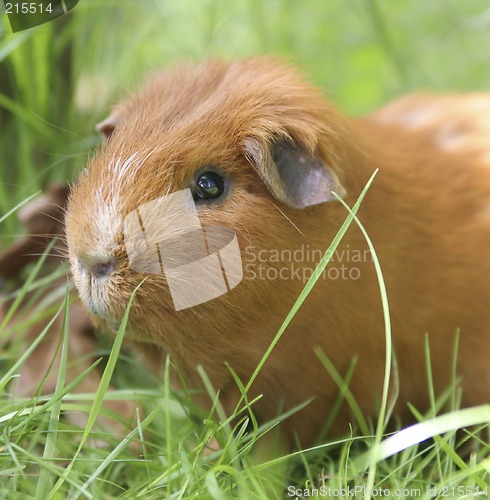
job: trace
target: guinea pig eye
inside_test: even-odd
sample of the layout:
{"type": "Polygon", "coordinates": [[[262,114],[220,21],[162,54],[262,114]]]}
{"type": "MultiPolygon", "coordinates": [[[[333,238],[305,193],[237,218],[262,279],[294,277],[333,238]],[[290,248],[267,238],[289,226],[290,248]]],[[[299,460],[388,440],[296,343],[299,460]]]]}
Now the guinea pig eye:
{"type": "Polygon", "coordinates": [[[225,187],[225,183],[223,177],[218,173],[214,171],[206,171],[199,174],[193,184],[193,195],[195,200],[200,200],[215,199],[219,197],[223,194],[225,187]]]}

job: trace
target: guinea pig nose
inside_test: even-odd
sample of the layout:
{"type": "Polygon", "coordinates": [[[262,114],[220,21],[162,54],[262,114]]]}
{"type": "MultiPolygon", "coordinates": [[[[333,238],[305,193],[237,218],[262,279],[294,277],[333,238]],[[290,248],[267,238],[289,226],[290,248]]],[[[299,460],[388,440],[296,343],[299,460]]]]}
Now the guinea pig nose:
{"type": "Polygon", "coordinates": [[[113,257],[106,262],[103,262],[96,264],[92,267],[92,272],[95,276],[102,277],[106,276],[112,272],[114,270],[116,261],[113,257]]]}
{"type": "Polygon", "coordinates": [[[94,260],[92,259],[90,263],[83,262],[80,258],[78,261],[79,266],[82,272],[89,272],[92,276],[100,278],[105,277],[111,274],[116,267],[118,261],[113,257],[108,257],[106,258],[102,258],[99,260],[94,260]]]}

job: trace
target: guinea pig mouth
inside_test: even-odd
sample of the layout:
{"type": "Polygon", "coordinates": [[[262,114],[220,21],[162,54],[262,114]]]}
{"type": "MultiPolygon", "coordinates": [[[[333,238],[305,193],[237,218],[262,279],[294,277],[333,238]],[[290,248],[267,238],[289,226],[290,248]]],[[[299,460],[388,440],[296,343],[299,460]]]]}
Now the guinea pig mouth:
{"type": "Polygon", "coordinates": [[[79,287],[79,295],[83,303],[89,312],[96,318],[103,321],[111,330],[117,330],[119,329],[121,317],[114,317],[117,316],[111,313],[105,300],[92,290],[90,291],[79,287]]]}
{"type": "Polygon", "coordinates": [[[119,328],[120,322],[118,322],[112,318],[111,318],[103,311],[102,311],[100,307],[96,305],[96,304],[92,299],[88,301],[84,301],[87,308],[88,308],[92,315],[99,319],[104,321],[110,329],[114,329],[116,330],[119,328]]]}

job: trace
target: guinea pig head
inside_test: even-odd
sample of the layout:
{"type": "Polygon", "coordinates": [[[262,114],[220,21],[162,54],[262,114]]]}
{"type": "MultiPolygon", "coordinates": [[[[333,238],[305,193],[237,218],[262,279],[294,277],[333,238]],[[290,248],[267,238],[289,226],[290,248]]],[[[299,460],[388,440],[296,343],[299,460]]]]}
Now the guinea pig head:
{"type": "Polygon", "coordinates": [[[144,279],[131,307],[127,335],[139,343],[155,344],[169,353],[179,368],[190,375],[198,364],[204,365],[216,385],[224,387],[231,376],[224,362],[229,362],[243,377],[251,373],[301,289],[300,285],[248,277],[246,271],[246,249],[294,248],[319,226],[314,213],[341,210],[333,192],[343,195],[356,188],[350,183],[346,168],[354,165],[348,127],[315,88],[304,82],[292,69],[267,58],[234,62],[207,62],[196,66],[184,65],[152,76],[145,87],[118,105],[111,116],[97,127],[106,139],[72,188],[66,219],[66,228],[73,280],[85,305],[108,329],[117,327],[134,290],[144,279]],[[234,242],[234,253],[236,276],[226,275],[226,259],[219,250],[234,242]],[[179,286],[192,296],[193,307],[177,306],[171,289],[179,286]],[[202,259],[215,253],[222,271],[206,266],[202,259]],[[203,285],[215,298],[198,302],[203,285]],[[228,279],[226,293],[218,293],[218,282],[228,279]]]}

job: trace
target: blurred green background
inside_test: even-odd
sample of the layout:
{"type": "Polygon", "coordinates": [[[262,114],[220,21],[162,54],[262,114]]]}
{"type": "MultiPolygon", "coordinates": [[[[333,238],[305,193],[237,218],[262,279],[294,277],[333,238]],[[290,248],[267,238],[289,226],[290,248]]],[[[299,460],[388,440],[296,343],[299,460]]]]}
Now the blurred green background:
{"type": "MultiPolygon", "coordinates": [[[[276,54],[300,65],[339,107],[351,114],[362,114],[398,95],[417,89],[432,89],[438,91],[462,91],[484,89],[490,87],[490,65],[487,58],[490,45],[490,2],[486,0],[198,0],[82,0],[68,15],[33,29],[12,34],[6,16],[1,16],[0,33],[0,217],[20,201],[55,179],[72,179],[83,166],[98,138],[93,126],[108,113],[111,104],[141,81],[146,73],[181,60],[200,60],[206,57],[238,58],[260,54],[276,54]]],[[[14,216],[2,221],[0,247],[9,243],[10,236],[21,230],[14,216]]]]}

